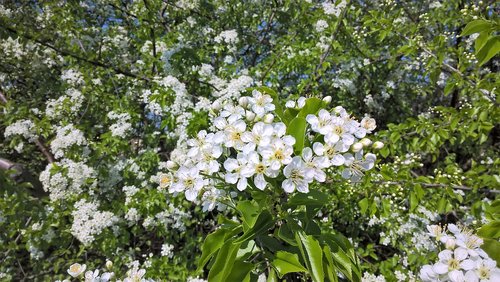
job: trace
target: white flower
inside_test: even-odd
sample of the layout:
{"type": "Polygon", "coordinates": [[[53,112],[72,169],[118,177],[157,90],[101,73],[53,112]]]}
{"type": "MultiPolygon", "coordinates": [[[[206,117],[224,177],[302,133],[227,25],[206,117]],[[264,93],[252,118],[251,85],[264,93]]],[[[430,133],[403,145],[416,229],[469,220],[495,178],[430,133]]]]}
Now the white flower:
{"type": "Polygon", "coordinates": [[[143,281],[143,279],[142,279],[146,272],[145,269],[139,269],[136,267],[132,269],[127,273],[127,278],[124,279],[123,282],[134,282],[143,281]]]}
{"type": "Polygon", "coordinates": [[[376,123],[375,119],[367,117],[364,117],[361,121],[361,127],[362,127],[367,130],[368,133],[371,133],[376,127],[376,123]]]}
{"type": "Polygon", "coordinates": [[[282,188],[288,193],[292,193],[295,189],[300,192],[305,193],[309,192],[308,186],[313,180],[314,175],[314,171],[307,167],[303,160],[299,156],[295,156],[290,164],[289,164],[284,168],[283,173],[287,179],[282,182],[282,188]]]}
{"type": "Polygon", "coordinates": [[[273,104],[273,100],[270,95],[264,95],[260,92],[256,90],[253,90],[252,95],[253,93],[253,97],[249,97],[248,99],[251,106],[252,111],[256,114],[257,117],[263,117],[266,113],[274,110],[275,109],[275,105],[273,104]]]}
{"type": "Polygon", "coordinates": [[[259,147],[258,149],[260,154],[263,158],[263,163],[267,166],[274,170],[279,170],[283,164],[284,165],[289,164],[292,160],[293,147],[289,143],[291,142],[286,140],[278,139],[277,138],[272,141],[270,145],[265,147],[259,147]]]}
{"type": "Polygon", "coordinates": [[[438,254],[439,260],[436,264],[433,265],[433,271],[438,274],[443,275],[447,275],[451,281],[464,281],[464,273],[460,270],[464,267],[462,267],[462,263],[467,257],[467,252],[463,250],[459,249],[455,249],[453,252],[449,250],[443,250],[438,254]]]}
{"type": "Polygon", "coordinates": [[[228,118],[227,119],[228,123],[230,124],[242,118],[245,114],[245,109],[240,106],[235,106],[231,104],[227,104],[229,105],[225,105],[220,113],[220,117],[228,118]]]}
{"type": "Polygon", "coordinates": [[[424,265],[420,271],[419,275],[423,282],[431,282],[438,281],[438,274],[434,272],[433,267],[430,265],[424,265]]]}
{"type": "Polygon", "coordinates": [[[354,182],[358,182],[364,174],[363,172],[371,169],[374,165],[376,158],[374,154],[369,153],[365,155],[365,160],[363,160],[363,150],[357,152],[354,157],[351,153],[344,154],[345,161],[344,165],[347,166],[342,173],[342,177],[346,179],[350,179],[354,182]]]}
{"type": "Polygon", "coordinates": [[[330,163],[332,165],[336,166],[340,166],[344,164],[345,163],[345,159],[343,155],[339,154],[342,150],[346,150],[346,149],[343,145],[342,147],[343,142],[340,142],[334,145],[324,144],[319,142],[315,142],[313,145],[313,149],[316,155],[321,156],[325,156],[330,163]]]}
{"type": "Polygon", "coordinates": [[[80,275],[85,271],[86,267],[86,265],[84,264],[82,265],[78,263],[75,263],[71,265],[67,271],[72,277],[76,277],[80,275]]]}
{"type": "MultiPolygon", "coordinates": [[[[306,120],[311,126],[311,129],[315,132],[317,132],[323,135],[325,135],[330,132],[333,131],[333,127],[331,114],[327,111],[323,109],[321,109],[318,114],[318,116],[313,115],[311,114],[307,115],[306,120]]],[[[335,142],[332,143],[336,143],[336,140],[335,142]]]]}
{"type": "Polygon", "coordinates": [[[456,243],[460,250],[461,249],[468,253],[471,257],[484,256],[485,253],[480,248],[483,242],[483,240],[477,236],[469,233],[460,233],[456,234],[456,243]]]}
{"type": "Polygon", "coordinates": [[[257,188],[261,190],[265,189],[267,182],[265,179],[264,175],[271,178],[275,178],[279,174],[279,170],[274,170],[265,165],[260,159],[259,155],[254,150],[247,155],[248,161],[247,166],[243,169],[246,170],[247,175],[254,175],[254,183],[257,188]]]}
{"type": "Polygon", "coordinates": [[[206,183],[206,182],[199,173],[199,169],[196,167],[189,168],[187,167],[181,167],[177,172],[176,176],[176,181],[170,188],[170,192],[181,192],[185,191],[185,195],[187,200],[191,201],[195,200],[199,192],[203,187],[206,183]]]}
{"type": "Polygon", "coordinates": [[[248,156],[242,153],[237,154],[237,159],[229,158],[224,162],[224,168],[229,172],[225,174],[225,181],[231,184],[237,184],[237,189],[241,191],[245,190],[248,184],[247,178],[252,176],[251,171],[243,168],[245,168],[248,161],[247,157],[248,156]]]}
{"type": "Polygon", "coordinates": [[[322,169],[326,168],[330,166],[330,162],[327,157],[319,156],[321,157],[313,157],[313,152],[311,148],[307,147],[305,148],[304,148],[302,152],[302,156],[305,162],[307,168],[311,169],[313,172],[313,178],[319,182],[324,182],[326,179],[326,174],[322,169]]]}
{"type": "Polygon", "coordinates": [[[285,105],[286,108],[295,108],[296,106],[296,102],[292,100],[290,100],[286,102],[285,105]]]}
{"type": "Polygon", "coordinates": [[[475,282],[479,281],[484,282],[489,282],[500,281],[500,269],[496,267],[496,262],[491,259],[481,259],[479,258],[475,260],[465,260],[462,264],[464,265],[464,269],[468,270],[465,275],[465,281],[470,282],[475,282]]]}
{"type": "Polygon", "coordinates": [[[85,282],[99,282],[99,270],[96,269],[94,272],[90,271],[87,271],[85,274],[85,282]]]}
{"type": "Polygon", "coordinates": [[[274,129],[272,125],[266,124],[262,122],[257,122],[253,127],[251,132],[244,132],[241,136],[241,140],[247,144],[243,148],[243,153],[248,153],[255,150],[256,146],[260,146],[263,147],[269,145],[272,136],[274,132],[274,129]]]}
{"type": "Polygon", "coordinates": [[[318,20],[315,25],[315,27],[316,31],[321,33],[322,32],[327,28],[328,28],[328,23],[324,20],[318,20]]]}
{"type": "Polygon", "coordinates": [[[224,144],[226,147],[230,148],[232,147],[238,150],[242,150],[245,144],[243,142],[241,138],[246,129],[246,124],[243,120],[238,120],[228,125],[225,129],[226,138],[224,144]]]}

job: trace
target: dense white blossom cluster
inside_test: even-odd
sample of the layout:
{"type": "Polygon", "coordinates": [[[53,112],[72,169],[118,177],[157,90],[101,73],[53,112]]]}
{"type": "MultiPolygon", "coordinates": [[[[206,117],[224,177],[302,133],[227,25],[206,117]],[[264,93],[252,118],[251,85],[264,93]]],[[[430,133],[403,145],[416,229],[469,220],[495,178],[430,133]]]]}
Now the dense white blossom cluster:
{"type": "Polygon", "coordinates": [[[14,135],[19,135],[23,137],[29,141],[29,142],[33,142],[37,139],[36,128],[34,123],[30,120],[22,119],[24,120],[19,120],[5,128],[4,135],[6,138],[10,137],[14,135]]]}
{"type": "Polygon", "coordinates": [[[70,69],[68,70],[64,70],[61,76],[61,79],[67,83],[74,86],[80,85],[84,83],[83,75],[78,71],[76,70],[70,69]]]}
{"type": "Polygon", "coordinates": [[[107,114],[108,118],[115,121],[116,122],[109,127],[113,137],[125,137],[128,132],[132,128],[132,124],[129,122],[131,117],[128,113],[117,113],[113,111],[112,111],[107,114]]]}
{"type": "Polygon", "coordinates": [[[346,7],[347,3],[347,1],[343,0],[339,2],[341,3],[335,4],[336,3],[326,2],[322,3],[322,7],[326,15],[333,15],[337,17],[339,16],[343,8],[344,9],[346,7]]]}
{"type": "Polygon", "coordinates": [[[83,104],[84,97],[82,93],[78,90],[73,88],[66,89],[65,95],[60,96],[58,99],[50,99],[46,104],[46,108],[45,112],[48,117],[56,119],[62,117],[65,113],[69,113],[66,110],[67,105],[69,105],[69,110],[70,110],[69,114],[74,114],[79,111],[83,104]]]}
{"type": "Polygon", "coordinates": [[[69,159],[64,159],[59,162],[51,163],[47,165],[45,170],[40,174],[40,181],[42,184],[45,191],[49,192],[49,196],[52,201],[62,200],[82,193],[87,182],[91,179],[95,177],[95,170],[82,162],[76,162],[69,159]],[[53,171],[57,168],[57,172],[53,171]]]}
{"type": "Polygon", "coordinates": [[[446,248],[438,254],[438,260],[434,265],[424,265],[420,272],[420,278],[425,282],[437,281],[468,282],[489,282],[500,281],[500,268],[496,267],[496,262],[489,257],[481,248],[483,240],[466,229],[461,229],[453,224],[448,224],[446,228],[436,225],[431,225],[427,227],[430,236],[435,238],[435,240],[446,248]]]}
{"type": "MultiPolygon", "coordinates": [[[[323,182],[327,179],[325,170],[333,166],[345,166],[342,172],[342,176],[353,181],[360,181],[364,171],[371,169],[374,165],[376,155],[370,154],[363,155],[363,147],[371,145],[371,141],[364,137],[376,127],[374,119],[365,118],[360,122],[352,119],[342,107],[336,107],[332,113],[322,109],[317,115],[308,115],[306,119],[311,128],[311,134],[323,135],[324,142],[314,142],[311,147],[304,148],[301,154],[294,155],[295,138],[287,134],[287,126],[281,122],[274,122],[275,105],[271,96],[254,90],[251,96],[240,97],[237,104],[232,103],[230,99],[223,103],[214,107],[210,131],[201,130],[195,138],[187,140],[186,144],[181,144],[172,153],[168,173],[164,173],[159,179],[160,187],[168,188],[171,193],[184,193],[187,200],[196,202],[200,200],[204,210],[212,210],[227,193],[221,189],[227,183],[236,185],[237,190],[242,191],[250,187],[263,190],[269,187],[268,179],[283,175],[285,179],[281,184],[281,188],[287,193],[298,191],[304,193],[309,192],[309,184],[314,181],[323,182]],[[347,152],[353,150],[355,155],[347,152]]],[[[305,104],[305,98],[287,106],[305,104]]]]}
{"type": "Polygon", "coordinates": [[[73,222],[71,228],[72,235],[74,236],[85,245],[88,245],[95,240],[95,236],[100,234],[103,229],[110,227],[116,223],[118,219],[112,212],[106,211],[98,211],[98,204],[94,202],[88,202],[83,199],[75,203],[75,209],[72,213],[73,217],[73,222]]]}
{"type": "Polygon", "coordinates": [[[58,159],[63,157],[66,150],[70,148],[74,145],[83,146],[87,144],[87,141],[82,131],[76,128],[71,124],[64,126],[56,126],[56,137],[51,141],[50,146],[55,158],[58,159]]]}

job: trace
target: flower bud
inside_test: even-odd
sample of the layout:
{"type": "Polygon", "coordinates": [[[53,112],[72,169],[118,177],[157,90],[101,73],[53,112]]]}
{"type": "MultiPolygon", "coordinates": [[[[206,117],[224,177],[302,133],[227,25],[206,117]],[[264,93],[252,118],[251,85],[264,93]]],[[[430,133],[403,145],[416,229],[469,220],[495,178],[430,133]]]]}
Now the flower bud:
{"type": "Polygon", "coordinates": [[[250,111],[246,111],[246,119],[249,121],[254,121],[256,117],[256,114],[254,112],[250,111]]]}
{"type": "Polygon", "coordinates": [[[363,144],[359,142],[356,142],[358,143],[354,143],[352,146],[352,150],[355,152],[359,152],[358,151],[362,150],[363,146],[363,144]]]}
{"type": "Polygon", "coordinates": [[[113,262],[109,260],[107,260],[105,264],[105,265],[108,270],[112,270],[111,269],[113,266],[113,262]]]}
{"type": "Polygon", "coordinates": [[[447,249],[451,250],[455,249],[456,243],[455,239],[450,238],[449,237],[446,241],[445,245],[447,249]]]}
{"type": "Polygon", "coordinates": [[[274,119],[274,115],[273,115],[269,113],[267,114],[263,117],[263,122],[268,124],[272,123],[274,119]]]}
{"type": "Polygon", "coordinates": [[[382,149],[384,147],[384,143],[380,142],[381,141],[377,141],[373,143],[372,148],[377,149],[382,149]]]}
{"type": "Polygon", "coordinates": [[[244,96],[242,97],[240,97],[238,103],[239,101],[239,105],[244,108],[246,109],[248,105],[249,102],[248,97],[244,96]]]}
{"type": "Polygon", "coordinates": [[[323,101],[324,102],[328,104],[331,103],[332,99],[332,97],[330,96],[326,96],[322,99],[323,101]]]}
{"type": "Polygon", "coordinates": [[[306,102],[306,98],[304,97],[300,97],[297,101],[297,107],[300,109],[304,107],[306,102]]]}
{"type": "Polygon", "coordinates": [[[174,170],[178,167],[176,163],[174,161],[170,161],[171,160],[167,161],[167,162],[166,166],[168,170],[174,170]]]}
{"type": "Polygon", "coordinates": [[[296,106],[296,102],[292,100],[290,100],[286,102],[285,107],[288,108],[295,108],[296,106]]]}
{"type": "Polygon", "coordinates": [[[215,111],[219,111],[222,107],[223,106],[219,103],[221,102],[216,101],[212,103],[212,109],[215,111]]]}
{"type": "Polygon", "coordinates": [[[364,147],[367,147],[371,145],[372,143],[372,141],[371,140],[367,138],[364,138],[360,140],[360,143],[362,143],[364,147]]]}

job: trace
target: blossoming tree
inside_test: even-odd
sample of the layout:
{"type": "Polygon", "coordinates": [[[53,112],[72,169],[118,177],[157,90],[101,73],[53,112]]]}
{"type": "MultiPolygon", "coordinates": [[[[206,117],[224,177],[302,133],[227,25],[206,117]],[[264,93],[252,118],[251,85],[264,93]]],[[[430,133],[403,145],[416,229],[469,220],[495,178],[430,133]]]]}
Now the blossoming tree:
{"type": "Polygon", "coordinates": [[[500,245],[500,190],[498,68],[499,36],[498,5],[493,1],[286,1],[116,0],[54,1],[11,0],[0,3],[0,259],[0,280],[47,280],[75,278],[90,281],[164,281],[495,281],[499,279],[500,245]]]}

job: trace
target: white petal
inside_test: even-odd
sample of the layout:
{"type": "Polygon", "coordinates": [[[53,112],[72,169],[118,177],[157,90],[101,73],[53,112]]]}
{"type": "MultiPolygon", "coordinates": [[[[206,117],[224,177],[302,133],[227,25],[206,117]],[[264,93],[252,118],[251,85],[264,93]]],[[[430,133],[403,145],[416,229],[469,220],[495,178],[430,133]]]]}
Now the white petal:
{"type": "Polygon", "coordinates": [[[235,184],[238,180],[238,178],[239,178],[237,174],[233,173],[227,173],[225,176],[225,181],[231,184],[235,184]]]}
{"type": "Polygon", "coordinates": [[[190,189],[185,191],[185,195],[187,200],[192,202],[193,201],[196,199],[198,192],[198,191],[194,189],[190,189]]]}
{"type": "MultiPolygon", "coordinates": [[[[477,282],[479,281],[479,277],[477,275],[474,270],[470,270],[465,273],[465,281],[470,282],[477,282]]],[[[496,280],[491,280],[494,281],[496,280]]]]}
{"type": "Polygon", "coordinates": [[[226,170],[231,172],[232,171],[237,170],[235,169],[239,168],[239,164],[237,160],[232,158],[228,158],[224,163],[224,167],[226,170]]]}
{"type": "Polygon", "coordinates": [[[313,145],[313,151],[314,151],[316,155],[321,156],[323,155],[325,150],[323,144],[318,142],[315,142],[313,145]]]}
{"type": "Polygon", "coordinates": [[[437,273],[438,274],[444,274],[448,272],[448,265],[441,262],[439,262],[433,265],[433,271],[437,273]]]}
{"type": "Polygon", "coordinates": [[[448,275],[450,279],[450,281],[455,282],[464,282],[464,275],[462,271],[458,270],[452,270],[448,275]]]}
{"type": "Polygon", "coordinates": [[[248,182],[247,184],[247,179],[243,177],[238,181],[237,188],[238,190],[242,191],[246,189],[248,182]]]}
{"type": "Polygon", "coordinates": [[[309,191],[308,187],[308,183],[305,181],[300,181],[297,186],[297,190],[300,192],[304,193],[308,193],[309,191]]]}
{"type": "Polygon", "coordinates": [[[290,193],[292,193],[295,189],[295,187],[292,181],[293,180],[287,179],[282,182],[282,188],[283,188],[285,192],[290,193]]]}
{"type": "Polygon", "coordinates": [[[462,261],[460,265],[464,270],[470,270],[476,267],[476,262],[470,259],[465,259],[467,260],[462,261]]]}
{"type": "Polygon", "coordinates": [[[344,164],[346,161],[344,157],[345,156],[339,155],[334,155],[331,160],[331,164],[336,166],[340,166],[344,164]]]}
{"type": "Polygon", "coordinates": [[[254,178],[254,183],[257,188],[263,191],[267,184],[267,181],[265,179],[263,174],[257,174],[254,178]]]}
{"type": "Polygon", "coordinates": [[[468,254],[467,250],[462,248],[457,248],[456,250],[455,248],[454,255],[455,259],[459,260],[460,261],[465,260],[463,259],[467,258],[468,254]]]}
{"type": "Polygon", "coordinates": [[[346,168],[347,169],[344,169],[342,173],[342,177],[346,179],[349,179],[351,176],[352,175],[351,170],[346,168]]]}
{"type": "Polygon", "coordinates": [[[302,156],[305,161],[308,162],[312,160],[313,154],[311,148],[307,147],[305,147],[302,152],[302,156]]]}

